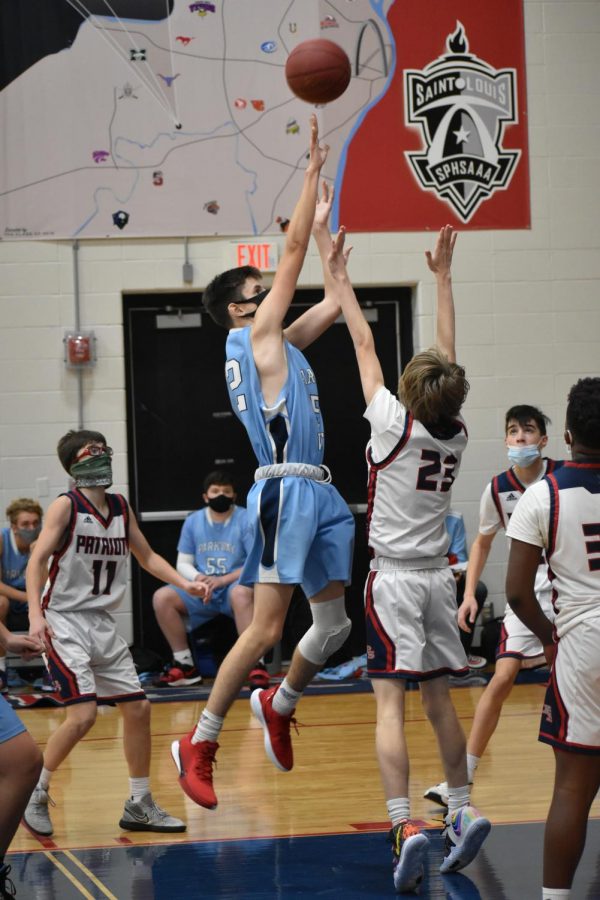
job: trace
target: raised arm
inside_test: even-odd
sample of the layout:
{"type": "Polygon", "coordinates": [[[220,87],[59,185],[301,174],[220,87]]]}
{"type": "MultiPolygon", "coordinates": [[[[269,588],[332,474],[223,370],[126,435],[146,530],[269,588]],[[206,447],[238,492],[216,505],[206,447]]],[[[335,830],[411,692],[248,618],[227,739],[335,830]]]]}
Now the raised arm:
{"type": "Polygon", "coordinates": [[[455,314],[452,290],[451,269],[453,251],[457,235],[452,226],[448,225],[441,228],[433,253],[426,251],[427,264],[435,276],[437,287],[437,316],[436,343],[438,347],[448,358],[450,362],[456,362],[455,339],[455,314]]]}
{"type": "Polygon", "coordinates": [[[322,263],[324,284],[324,297],[320,302],[313,305],[287,328],[284,332],[286,339],[301,350],[308,346],[326,330],[340,315],[340,305],[336,286],[327,261],[331,247],[331,236],[329,228],[329,219],[334,197],[334,188],[323,181],[321,198],[317,202],[312,230],[322,263]]]}
{"type": "Polygon", "coordinates": [[[307,251],[315,214],[320,171],[327,157],[328,147],[319,145],[317,119],[313,114],[310,119],[311,134],[309,163],[305,171],[302,191],[291,218],[287,232],[283,253],[276,272],[271,290],[257,311],[254,318],[252,342],[255,350],[265,335],[280,334],[285,316],[292,300],[307,251]]]}
{"type": "Polygon", "coordinates": [[[341,228],[330,249],[328,264],[334,283],[334,288],[339,298],[343,314],[354,345],[365,400],[368,405],[376,392],[384,383],[382,369],[376,353],[372,331],[364,316],[347,273],[347,261],[350,251],[344,249],[345,231],[341,228]]]}

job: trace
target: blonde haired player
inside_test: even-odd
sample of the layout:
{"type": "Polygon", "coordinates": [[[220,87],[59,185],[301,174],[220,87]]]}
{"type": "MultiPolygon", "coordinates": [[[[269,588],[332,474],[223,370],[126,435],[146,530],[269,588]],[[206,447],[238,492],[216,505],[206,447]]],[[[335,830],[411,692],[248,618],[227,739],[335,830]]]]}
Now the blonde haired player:
{"type": "Polygon", "coordinates": [[[469,671],[456,620],[455,581],[447,558],[448,538],[445,521],[450,506],[451,490],[467,440],[466,427],[459,413],[468,390],[464,369],[456,364],[451,265],[456,235],[449,225],[440,230],[434,251],[426,253],[427,262],[437,281],[437,346],[414,356],[403,372],[396,397],[385,386],[370,327],[363,316],[346,273],[343,230],[334,243],[329,261],[333,276],[343,287],[338,296],[355,348],[367,408],[364,414],[372,427],[368,449],[368,543],[373,556],[365,590],[368,668],[377,702],[376,750],[390,818],[394,885],[397,892],[416,890],[423,877],[427,838],[410,819],[408,752],[403,728],[406,681],[419,682],[422,703],[435,732],[449,786],[449,811],[446,820],[445,856],[440,871],[447,874],[460,870],[471,862],[490,830],[490,822],[469,804],[464,734],[450,698],[447,674],[464,675],[469,671]]]}

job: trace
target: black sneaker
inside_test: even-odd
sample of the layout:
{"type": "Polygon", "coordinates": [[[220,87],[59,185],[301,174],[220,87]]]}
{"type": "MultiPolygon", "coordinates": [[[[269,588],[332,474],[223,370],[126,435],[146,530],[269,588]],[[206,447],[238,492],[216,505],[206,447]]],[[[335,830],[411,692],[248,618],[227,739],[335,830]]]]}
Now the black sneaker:
{"type": "Polygon", "coordinates": [[[202,683],[202,678],[194,664],[188,665],[173,661],[165,667],[164,671],[153,681],[154,685],[158,687],[179,686],[188,686],[202,683]]]}
{"type": "Polygon", "coordinates": [[[11,866],[6,864],[0,865],[0,898],[12,898],[16,896],[16,890],[12,880],[8,877],[11,870],[11,866]]]}

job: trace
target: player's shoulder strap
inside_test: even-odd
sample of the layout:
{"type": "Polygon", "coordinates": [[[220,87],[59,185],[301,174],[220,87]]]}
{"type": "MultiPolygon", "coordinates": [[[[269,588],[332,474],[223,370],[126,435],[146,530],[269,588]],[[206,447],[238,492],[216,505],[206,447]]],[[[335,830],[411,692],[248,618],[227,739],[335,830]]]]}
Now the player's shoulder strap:
{"type": "Polygon", "coordinates": [[[374,462],[372,455],[372,448],[370,442],[368,446],[366,454],[368,464],[372,470],[380,470],[390,465],[396,458],[400,452],[405,446],[410,438],[415,420],[413,414],[407,410],[402,433],[397,443],[386,457],[378,462],[374,462]]]}

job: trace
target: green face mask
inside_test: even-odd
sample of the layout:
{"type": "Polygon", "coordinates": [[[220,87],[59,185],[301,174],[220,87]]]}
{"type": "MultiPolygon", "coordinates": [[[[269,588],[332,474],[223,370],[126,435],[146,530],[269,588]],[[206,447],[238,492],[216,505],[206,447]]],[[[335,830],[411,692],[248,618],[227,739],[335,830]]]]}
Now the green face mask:
{"type": "Polygon", "coordinates": [[[75,480],[77,487],[109,487],[113,482],[111,457],[107,454],[103,454],[99,456],[87,457],[73,464],[69,471],[71,475],[75,480]]]}

